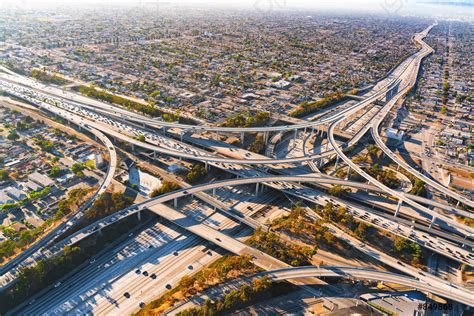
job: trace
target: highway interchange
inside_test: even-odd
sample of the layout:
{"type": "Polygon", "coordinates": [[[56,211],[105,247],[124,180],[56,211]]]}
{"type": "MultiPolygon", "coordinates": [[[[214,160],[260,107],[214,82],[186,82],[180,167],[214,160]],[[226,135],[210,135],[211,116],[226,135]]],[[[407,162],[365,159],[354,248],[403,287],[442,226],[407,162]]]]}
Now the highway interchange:
{"type": "MultiPolygon", "coordinates": [[[[460,262],[473,266],[472,241],[473,230],[440,211],[430,209],[434,202],[391,189],[374,179],[349,159],[334,136],[336,126],[367,105],[391,95],[381,110],[342,147],[347,148],[357,143],[370,130],[376,143],[395,163],[439,191],[469,207],[474,205],[471,200],[426,177],[399,159],[383,142],[379,134],[380,125],[388,113],[414,84],[421,62],[433,50],[422,41],[432,26],[414,36],[414,41],[420,45],[420,50],[408,57],[370,91],[363,100],[348,108],[312,121],[280,126],[245,128],[234,128],[210,126],[196,126],[158,121],[123,109],[39,83],[13,73],[0,73],[0,88],[72,123],[96,136],[107,147],[111,161],[106,179],[87,206],[110,185],[116,166],[116,154],[111,140],[119,140],[155,154],[162,154],[205,163],[207,168],[216,168],[235,175],[239,178],[187,187],[181,190],[142,202],[103,219],[79,231],[45,251],[44,247],[54,240],[53,234],[28,250],[28,254],[37,259],[59,252],[63,245],[72,244],[127,216],[136,215],[146,209],[153,211],[173,225],[172,229],[160,223],[128,241],[129,243],[90,264],[86,270],[96,277],[79,282],[80,275],[74,276],[57,289],[52,287],[49,294],[60,291],[61,296],[45,295],[35,298],[35,307],[40,306],[39,312],[60,314],[66,311],[106,314],[114,311],[133,312],[141,303],[150,301],[156,294],[150,289],[158,283],[163,291],[178,282],[180,278],[194,269],[192,262],[198,262],[201,266],[212,261],[213,256],[201,251],[203,239],[235,254],[253,254],[257,265],[267,270],[287,267],[283,263],[242,243],[238,238],[221,232],[225,228],[238,226],[239,222],[246,226],[244,232],[264,225],[251,217],[245,208],[239,211],[215,198],[215,191],[225,187],[254,184],[257,194],[266,187],[280,191],[287,195],[320,205],[328,202],[345,206],[354,217],[396,235],[410,239],[431,250],[460,262]],[[230,147],[225,150],[233,156],[223,155],[214,142],[199,140],[194,134],[205,133],[238,133],[243,139],[245,133],[262,132],[267,140],[270,133],[293,132],[295,138],[303,133],[304,139],[318,133],[321,138],[325,133],[330,147],[320,153],[274,159],[230,147]],[[409,206],[396,205],[392,215],[382,215],[370,208],[330,196],[306,184],[323,185],[337,184],[380,192],[396,198],[409,206]],[[351,182],[316,173],[297,174],[306,162],[315,173],[318,167],[310,165],[325,158],[335,158],[337,163],[341,159],[351,168],[368,180],[369,184],[351,182]],[[179,200],[192,195],[224,213],[211,215],[218,224],[213,226],[212,222],[201,222],[162,204],[173,200],[176,209],[179,200]],[[136,281],[136,268],[153,257],[156,263],[147,268],[147,274],[160,275],[155,279],[146,277],[146,285],[136,281]],[[135,283],[130,300],[124,299],[120,282],[135,283]],[[407,219],[414,215],[428,224],[416,231],[407,219]],[[133,253],[125,264],[118,259],[123,252],[133,253]],[[108,288],[96,288],[97,284],[105,284],[108,288]],[[139,135],[145,136],[145,141],[137,141],[139,135]],[[105,273],[107,263],[113,268],[105,273]],[[175,266],[177,256],[181,263],[175,266]],[[92,292],[82,296],[86,289],[92,292]],[[269,171],[281,173],[276,176],[269,171]],[[455,232],[453,236],[445,231],[455,232]]],[[[359,248],[368,255],[417,279],[406,279],[413,286],[472,306],[472,292],[454,285],[428,273],[421,273],[418,269],[405,265],[369,246],[364,245],[332,226],[336,236],[359,248]]],[[[24,256],[2,268],[2,286],[13,280],[15,271],[20,267],[35,263],[24,256]]],[[[282,278],[292,278],[296,275],[315,276],[315,271],[308,268],[297,273],[292,270],[281,270],[282,278]]],[[[472,213],[444,204],[444,209],[472,218],[472,213]]],[[[81,215],[82,210],[57,230],[62,232],[70,227],[81,215]]],[[[363,279],[374,275],[369,271],[351,270],[355,277],[363,279]]],[[[28,313],[34,307],[26,305],[19,313],[28,313]]],[[[324,273],[335,273],[328,268],[324,273]]]]}

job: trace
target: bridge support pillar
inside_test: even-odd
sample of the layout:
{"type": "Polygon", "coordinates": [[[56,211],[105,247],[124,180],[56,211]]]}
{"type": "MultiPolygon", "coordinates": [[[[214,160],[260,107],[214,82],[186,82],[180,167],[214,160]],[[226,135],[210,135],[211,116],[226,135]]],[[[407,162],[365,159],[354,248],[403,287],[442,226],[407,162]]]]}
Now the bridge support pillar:
{"type": "Polygon", "coordinates": [[[216,188],[213,188],[212,191],[212,195],[215,196],[216,194],[216,188]]]}
{"type": "Polygon", "coordinates": [[[209,171],[209,165],[207,161],[205,163],[205,170],[208,171],[209,171]]]}
{"type": "Polygon", "coordinates": [[[132,145],[132,152],[136,151],[135,150],[135,147],[133,143],[132,145]]]}
{"type": "Polygon", "coordinates": [[[178,200],[177,198],[174,198],[174,208],[177,208],[178,200]]]}
{"type": "Polygon", "coordinates": [[[153,151],[153,158],[156,159],[156,151],[153,151]]]}
{"type": "Polygon", "coordinates": [[[351,169],[349,164],[347,171],[346,178],[345,180],[349,180],[350,178],[350,171],[351,169]]]}
{"type": "Polygon", "coordinates": [[[186,132],[182,131],[180,134],[180,141],[183,142],[184,133],[186,132]]]}
{"type": "Polygon", "coordinates": [[[431,229],[436,219],[437,218],[433,216],[429,226],[429,229],[431,229]]]}
{"type": "Polygon", "coordinates": [[[244,134],[246,133],[242,132],[241,133],[241,144],[243,148],[244,144],[244,139],[245,135],[244,134]]]}
{"type": "Polygon", "coordinates": [[[294,141],[296,141],[297,135],[297,129],[295,129],[294,132],[294,141]]]}
{"type": "Polygon", "coordinates": [[[396,217],[397,216],[401,206],[403,202],[402,200],[399,200],[397,206],[394,216],[396,217]]]}
{"type": "Polygon", "coordinates": [[[138,211],[137,215],[138,219],[138,221],[141,221],[142,217],[141,215],[141,211],[142,210],[138,211]]]}
{"type": "Polygon", "coordinates": [[[265,146],[267,145],[269,136],[269,132],[264,132],[263,135],[265,146]]]}
{"type": "Polygon", "coordinates": [[[335,164],[335,168],[336,170],[338,163],[339,159],[339,155],[338,157],[337,155],[335,164]]]}
{"type": "Polygon", "coordinates": [[[460,201],[457,201],[456,206],[457,207],[459,207],[460,201]]]}
{"type": "Polygon", "coordinates": [[[259,193],[259,183],[256,183],[256,190],[255,194],[258,195],[259,193]]]}

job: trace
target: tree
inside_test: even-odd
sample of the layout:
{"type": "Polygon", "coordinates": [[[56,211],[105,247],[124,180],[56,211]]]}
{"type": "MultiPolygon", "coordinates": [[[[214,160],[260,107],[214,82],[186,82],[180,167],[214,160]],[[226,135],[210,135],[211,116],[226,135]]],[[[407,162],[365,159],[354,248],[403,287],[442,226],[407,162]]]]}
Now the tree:
{"type": "Polygon", "coordinates": [[[348,191],[349,190],[344,188],[340,185],[335,185],[328,189],[328,193],[334,196],[339,197],[346,195],[348,191]]]}
{"type": "Polygon", "coordinates": [[[150,197],[155,197],[174,191],[179,189],[179,185],[177,183],[168,181],[163,181],[161,186],[159,189],[155,189],[150,195],[150,197]]]}
{"type": "Polygon", "coordinates": [[[78,173],[85,169],[87,167],[84,164],[80,163],[74,163],[71,167],[71,169],[70,169],[72,172],[77,174],[78,176],[78,173]]]}
{"type": "Polygon", "coordinates": [[[3,181],[7,180],[9,176],[8,172],[6,170],[0,169],[0,180],[3,181]]]}
{"type": "Polygon", "coordinates": [[[262,134],[258,134],[254,142],[250,144],[248,150],[258,154],[261,154],[265,146],[264,139],[262,134]]]}
{"type": "Polygon", "coordinates": [[[51,169],[49,173],[49,177],[50,176],[54,178],[56,178],[60,176],[61,174],[61,169],[58,167],[56,166],[52,168],[51,169]]]}
{"type": "Polygon", "coordinates": [[[354,233],[362,240],[366,240],[368,227],[365,223],[361,222],[360,222],[357,227],[354,233]]]}
{"type": "Polygon", "coordinates": [[[187,180],[193,183],[200,179],[202,179],[207,173],[205,166],[202,164],[193,164],[191,168],[191,169],[187,175],[187,180]]]}
{"type": "Polygon", "coordinates": [[[10,140],[14,141],[19,139],[20,138],[16,131],[14,130],[13,130],[8,134],[7,139],[10,140]]]}

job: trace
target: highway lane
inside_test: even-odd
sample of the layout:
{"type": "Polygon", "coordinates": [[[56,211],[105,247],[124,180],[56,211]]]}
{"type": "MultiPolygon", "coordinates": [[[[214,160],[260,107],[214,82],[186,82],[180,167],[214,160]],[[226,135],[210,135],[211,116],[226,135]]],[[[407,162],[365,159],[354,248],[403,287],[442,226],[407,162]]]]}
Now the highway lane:
{"type": "Polygon", "coordinates": [[[245,161],[248,163],[248,160],[245,161]]]}
{"type": "MultiPolygon", "coordinates": [[[[379,133],[380,126],[382,122],[386,116],[392,109],[395,106],[396,102],[389,102],[376,117],[372,123],[370,127],[372,136],[376,143],[379,148],[391,159],[400,166],[409,172],[409,173],[425,182],[427,184],[448,196],[474,209],[474,202],[451,189],[434,180],[420,172],[401,159],[390,150],[383,141],[379,133]]],[[[472,216],[472,212],[469,212],[471,216],[472,216]]]]}
{"type": "MultiPolygon", "coordinates": [[[[399,274],[367,268],[336,266],[323,266],[319,267],[313,266],[306,266],[302,267],[293,267],[271,271],[267,271],[253,275],[249,279],[256,279],[266,277],[273,282],[286,281],[303,277],[313,276],[318,278],[329,277],[334,277],[347,279],[366,280],[391,283],[402,285],[424,292],[431,293],[473,307],[474,303],[472,299],[474,292],[464,292],[460,291],[456,288],[446,288],[445,284],[436,282],[426,282],[417,278],[413,278],[399,274]]],[[[177,306],[173,309],[167,312],[167,315],[174,315],[179,312],[196,306],[196,301],[205,301],[201,294],[202,299],[196,299],[185,302],[177,306]]],[[[214,300],[226,293],[215,289],[212,292],[219,296],[213,297],[214,300]]],[[[226,283],[215,286],[215,288],[226,287],[226,283]]]]}
{"type": "MultiPolygon", "coordinates": [[[[465,259],[459,258],[462,260],[463,260],[465,259]]],[[[406,235],[405,237],[407,237],[406,235]]],[[[448,255],[449,255],[449,254],[448,253],[448,255]]]]}
{"type": "Polygon", "coordinates": [[[474,257],[469,251],[449,242],[439,240],[422,232],[414,230],[404,224],[392,222],[386,218],[372,214],[370,209],[360,207],[348,202],[343,202],[335,197],[319,199],[314,190],[310,189],[301,189],[293,185],[284,182],[303,183],[318,183],[337,184],[344,180],[320,178],[312,176],[268,176],[270,177],[246,178],[227,180],[194,186],[190,188],[175,191],[141,203],[120,211],[105,218],[100,221],[78,231],[67,239],[50,248],[51,253],[55,253],[61,250],[64,246],[73,244],[93,233],[125,217],[133,215],[143,210],[158,204],[167,202],[190,195],[194,195],[199,192],[208,191],[222,187],[261,183],[265,183],[279,190],[288,189],[285,193],[319,204],[323,204],[330,202],[337,206],[342,204],[347,206],[347,211],[359,219],[382,229],[416,242],[428,248],[453,259],[474,266],[474,257]]]}
{"type": "Polygon", "coordinates": [[[99,196],[108,188],[113,178],[117,165],[117,155],[114,147],[110,140],[102,133],[98,130],[93,128],[86,128],[86,130],[93,134],[95,137],[103,143],[109,155],[109,161],[107,169],[106,176],[98,189],[94,194],[77,212],[73,214],[64,222],[59,225],[49,233],[38,241],[29,247],[16,257],[1,267],[0,268],[0,289],[7,285],[10,281],[14,279],[18,270],[22,267],[30,265],[43,258],[43,254],[39,251],[52,242],[76,223],[84,214],[84,212],[95,200],[99,196]]]}
{"type": "MultiPolygon", "coordinates": [[[[298,125],[293,125],[270,127],[265,127],[265,129],[272,128],[278,128],[279,131],[303,129],[309,127],[313,128],[329,122],[339,117],[349,110],[356,108],[361,108],[377,99],[388,88],[392,86],[397,79],[398,73],[407,68],[410,64],[412,60],[408,59],[401,63],[394,72],[385,79],[380,82],[381,87],[376,91],[372,91],[365,100],[336,113],[333,115],[314,122],[306,123],[298,125]],[[303,125],[313,124],[310,126],[303,126],[303,125]]],[[[80,107],[86,109],[93,109],[110,116],[113,116],[119,113],[121,119],[127,118],[140,124],[146,124],[150,126],[156,126],[157,121],[138,114],[133,113],[127,110],[107,105],[101,102],[86,98],[91,103],[96,103],[101,104],[100,108],[80,103],[74,102],[70,103],[70,107],[80,107]]],[[[253,159],[239,160],[227,159],[227,162],[238,164],[272,164],[295,163],[305,162],[334,155],[334,151],[330,150],[320,154],[283,159],[253,159]]],[[[187,155],[181,151],[161,148],[154,151],[174,156],[195,160],[198,158],[202,161],[220,161],[211,158],[205,154],[201,156],[194,152],[187,155]]],[[[30,85],[40,85],[26,77],[17,75],[0,82],[4,85],[12,87],[12,79],[20,80],[22,83],[30,81],[30,85]]],[[[199,130],[186,128],[185,131],[199,132],[204,130],[209,131],[215,131],[211,126],[198,126],[199,130]]],[[[129,142],[135,145],[143,147],[143,143],[139,142],[135,139],[126,139],[125,141],[129,142]]],[[[253,128],[238,128],[238,132],[246,132],[253,131],[253,128]]],[[[351,143],[356,143],[364,134],[358,133],[351,143]]],[[[58,103],[64,104],[63,97],[54,97],[58,103]]],[[[50,94],[41,92],[40,98],[44,99],[50,94]]],[[[42,85],[43,89],[58,89],[42,85]]],[[[170,123],[177,129],[181,124],[170,123]]],[[[120,138],[120,135],[115,134],[114,137],[120,138]]],[[[25,91],[26,87],[22,85],[21,87],[25,91]]],[[[30,88],[37,92],[37,88],[30,88]]],[[[17,94],[21,98],[22,96],[17,94]]]]}
{"type": "MultiPolygon", "coordinates": [[[[334,135],[334,130],[337,124],[344,120],[344,116],[329,125],[328,134],[328,140],[336,151],[339,157],[355,171],[371,183],[388,193],[413,207],[422,211],[431,217],[432,223],[437,219],[439,219],[450,225],[455,229],[469,237],[474,234],[474,229],[471,228],[459,223],[451,218],[437,212],[431,210],[409,199],[405,196],[386,186],[372,177],[349,159],[343,152],[335,140],[334,135]]],[[[418,69],[422,58],[428,55],[432,51],[422,48],[419,59],[414,66],[418,69]]],[[[396,102],[396,100],[402,97],[412,86],[407,86],[400,91],[390,102],[396,102]]],[[[413,73],[413,68],[411,74],[413,73]]]]}
{"type": "MultiPolygon", "coordinates": [[[[188,151],[191,155],[191,152],[193,156],[197,156],[197,153],[198,151],[188,147],[177,144],[178,148],[182,150],[184,149],[188,151]]],[[[157,147],[159,147],[149,144],[148,145],[148,149],[159,150],[157,147]]],[[[238,161],[242,162],[248,162],[253,160],[248,158],[246,159],[242,159],[238,161]]],[[[163,141],[159,141],[160,146],[166,143],[163,141]]],[[[120,134],[119,132],[116,132],[112,135],[116,136],[120,134]]],[[[216,160],[221,161],[224,159],[216,158],[214,159],[216,160]]],[[[98,128],[103,128],[103,126],[95,126],[98,128]]],[[[150,142],[154,140],[152,139],[151,139],[150,142]]],[[[463,216],[465,215],[467,214],[463,214],[463,216]]],[[[256,159],[259,160],[261,159],[256,159]]]]}
{"type": "MultiPolygon", "coordinates": [[[[308,122],[303,121],[299,124],[278,126],[256,127],[247,127],[243,128],[237,127],[206,126],[182,124],[171,122],[167,122],[143,116],[119,107],[114,107],[109,104],[51,86],[39,83],[28,77],[17,74],[13,75],[11,74],[0,73],[0,77],[6,82],[14,82],[51,96],[58,97],[63,100],[68,100],[77,106],[88,107],[93,107],[98,111],[100,110],[109,113],[113,112],[140,124],[144,123],[154,127],[177,128],[196,132],[203,131],[239,133],[244,132],[266,132],[283,131],[308,128],[316,127],[324,124],[336,119],[344,114],[354,108],[359,108],[372,98],[371,94],[368,99],[364,100],[346,109],[339,111],[333,115],[319,120],[308,122]]],[[[401,67],[406,66],[406,61],[403,61],[396,70],[383,80],[380,81],[383,83],[376,86],[381,92],[392,83],[390,80],[397,75],[401,67]],[[389,81],[387,84],[384,80],[389,81]]],[[[370,92],[375,94],[374,91],[370,92]]]]}
{"type": "MultiPolygon", "coordinates": [[[[113,289],[100,286],[96,288],[90,285],[88,287],[93,289],[85,295],[79,296],[69,285],[83,282],[94,283],[96,277],[92,276],[83,278],[83,274],[79,275],[76,280],[60,285],[68,299],[60,297],[56,300],[56,295],[48,295],[48,303],[45,303],[45,311],[56,314],[62,314],[67,311],[80,313],[93,310],[96,313],[100,311],[125,314],[129,314],[138,308],[139,300],[147,302],[155,298],[159,291],[166,291],[165,284],[175,285],[185,273],[193,273],[188,269],[188,265],[191,264],[196,267],[193,260],[190,261],[182,256],[186,253],[179,250],[187,251],[188,246],[181,245],[179,249],[167,250],[167,254],[171,254],[178,250],[179,256],[171,256],[170,259],[175,259],[163,270],[165,260],[160,260],[159,266],[162,270],[154,270],[153,266],[147,266],[146,268],[149,274],[155,273],[158,277],[155,281],[148,278],[135,280],[135,274],[133,271],[137,268],[144,269],[139,266],[130,269],[131,278],[130,282],[121,280],[119,286],[115,280],[109,281],[113,284],[113,289]],[[123,294],[126,290],[131,293],[131,299],[124,299],[123,294]],[[119,307],[112,303],[110,297],[119,304],[119,307]],[[52,308],[57,305],[62,301],[61,308],[52,308]],[[139,291],[131,291],[131,288],[136,288],[141,290],[139,291]],[[168,267],[173,271],[167,272],[168,267]],[[179,260],[178,265],[175,260],[179,260]],[[109,296],[109,300],[105,299],[109,296]]],[[[193,252],[201,262],[198,266],[206,264],[206,257],[212,258],[206,252],[202,252],[201,247],[197,247],[193,252]]],[[[221,229],[227,230],[235,225],[236,223],[224,217],[224,221],[218,223],[214,220],[221,229]]],[[[92,264],[90,270],[99,273],[92,264]]],[[[192,235],[185,238],[197,238],[196,236],[192,235]]],[[[212,252],[214,260],[218,255],[212,252]]],[[[245,231],[242,231],[243,236],[248,235],[245,231]]],[[[53,294],[59,290],[51,289],[53,294]]],[[[152,262],[156,259],[147,259],[148,261],[152,262]]],[[[157,247],[152,251],[160,251],[157,247]]],[[[200,245],[203,242],[198,238],[200,245]]],[[[169,245],[165,247],[170,247],[173,245],[169,245]]],[[[173,244],[178,242],[173,241],[173,244]]],[[[96,260],[99,262],[100,258],[96,260]]]]}

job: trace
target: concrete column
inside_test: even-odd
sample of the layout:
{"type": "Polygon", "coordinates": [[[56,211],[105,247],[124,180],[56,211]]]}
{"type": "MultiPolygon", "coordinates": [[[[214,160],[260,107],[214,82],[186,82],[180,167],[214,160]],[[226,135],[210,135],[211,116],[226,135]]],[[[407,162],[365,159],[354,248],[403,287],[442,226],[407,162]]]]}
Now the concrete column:
{"type": "Polygon", "coordinates": [[[347,171],[346,180],[349,180],[350,178],[350,171],[351,169],[349,164],[347,171]]]}
{"type": "Polygon", "coordinates": [[[213,188],[212,191],[212,195],[214,195],[215,197],[216,193],[216,188],[213,188]]]}
{"type": "Polygon", "coordinates": [[[174,208],[177,208],[178,200],[177,198],[174,198],[174,208]]]}
{"type": "Polygon", "coordinates": [[[394,215],[395,217],[397,216],[401,206],[403,202],[402,200],[398,200],[400,201],[398,202],[396,210],[394,215]]]}
{"type": "Polygon", "coordinates": [[[338,164],[339,158],[339,156],[336,156],[335,169],[336,169],[338,164]]]}
{"type": "Polygon", "coordinates": [[[139,221],[141,221],[142,217],[141,216],[141,211],[142,210],[138,211],[137,216],[139,221]]]}
{"type": "Polygon", "coordinates": [[[265,145],[267,145],[269,136],[269,132],[264,132],[264,137],[263,135],[265,145]]]}
{"type": "Polygon", "coordinates": [[[257,181],[256,186],[256,190],[255,194],[258,195],[259,191],[259,184],[257,181]]]}
{"type": "Polygon", "coordinates": [[[132,146],[132,151],[135,151],[135,147],[133,143],[132,146]]]}
{"type": "Polygon", "coordinates": [[[457,201],[456,206],[457,208],[459,206],[460,202],[461,201],[457,201]]]}
{"type": "Polygon", "coordinates": [[[205,161],[205,170],[208,171],[209,171],[209,166],[208,161],[205,161]]]}
{"type": "Polygon", "coordinates": [[[297,133],[297,129],[295,129],[294,132],[294,141],[296,141],[297,133]]]}
{"type": "Polygon", "coordinates": [[[185,131],[182,131],[180,134],[180,141],[183,142],[183,138],[185,131]]]}
{"type": "Polygon", "coordinates": [[[433,216],[429,226],[430,230],[432,227],[432,226],[434,223],[436,219],[437,218],[433,216]]]}
{"type": "Polygon", "coordinates": [[[156,151],[153,151],[153,158],[156,159],[156,151]]]}

